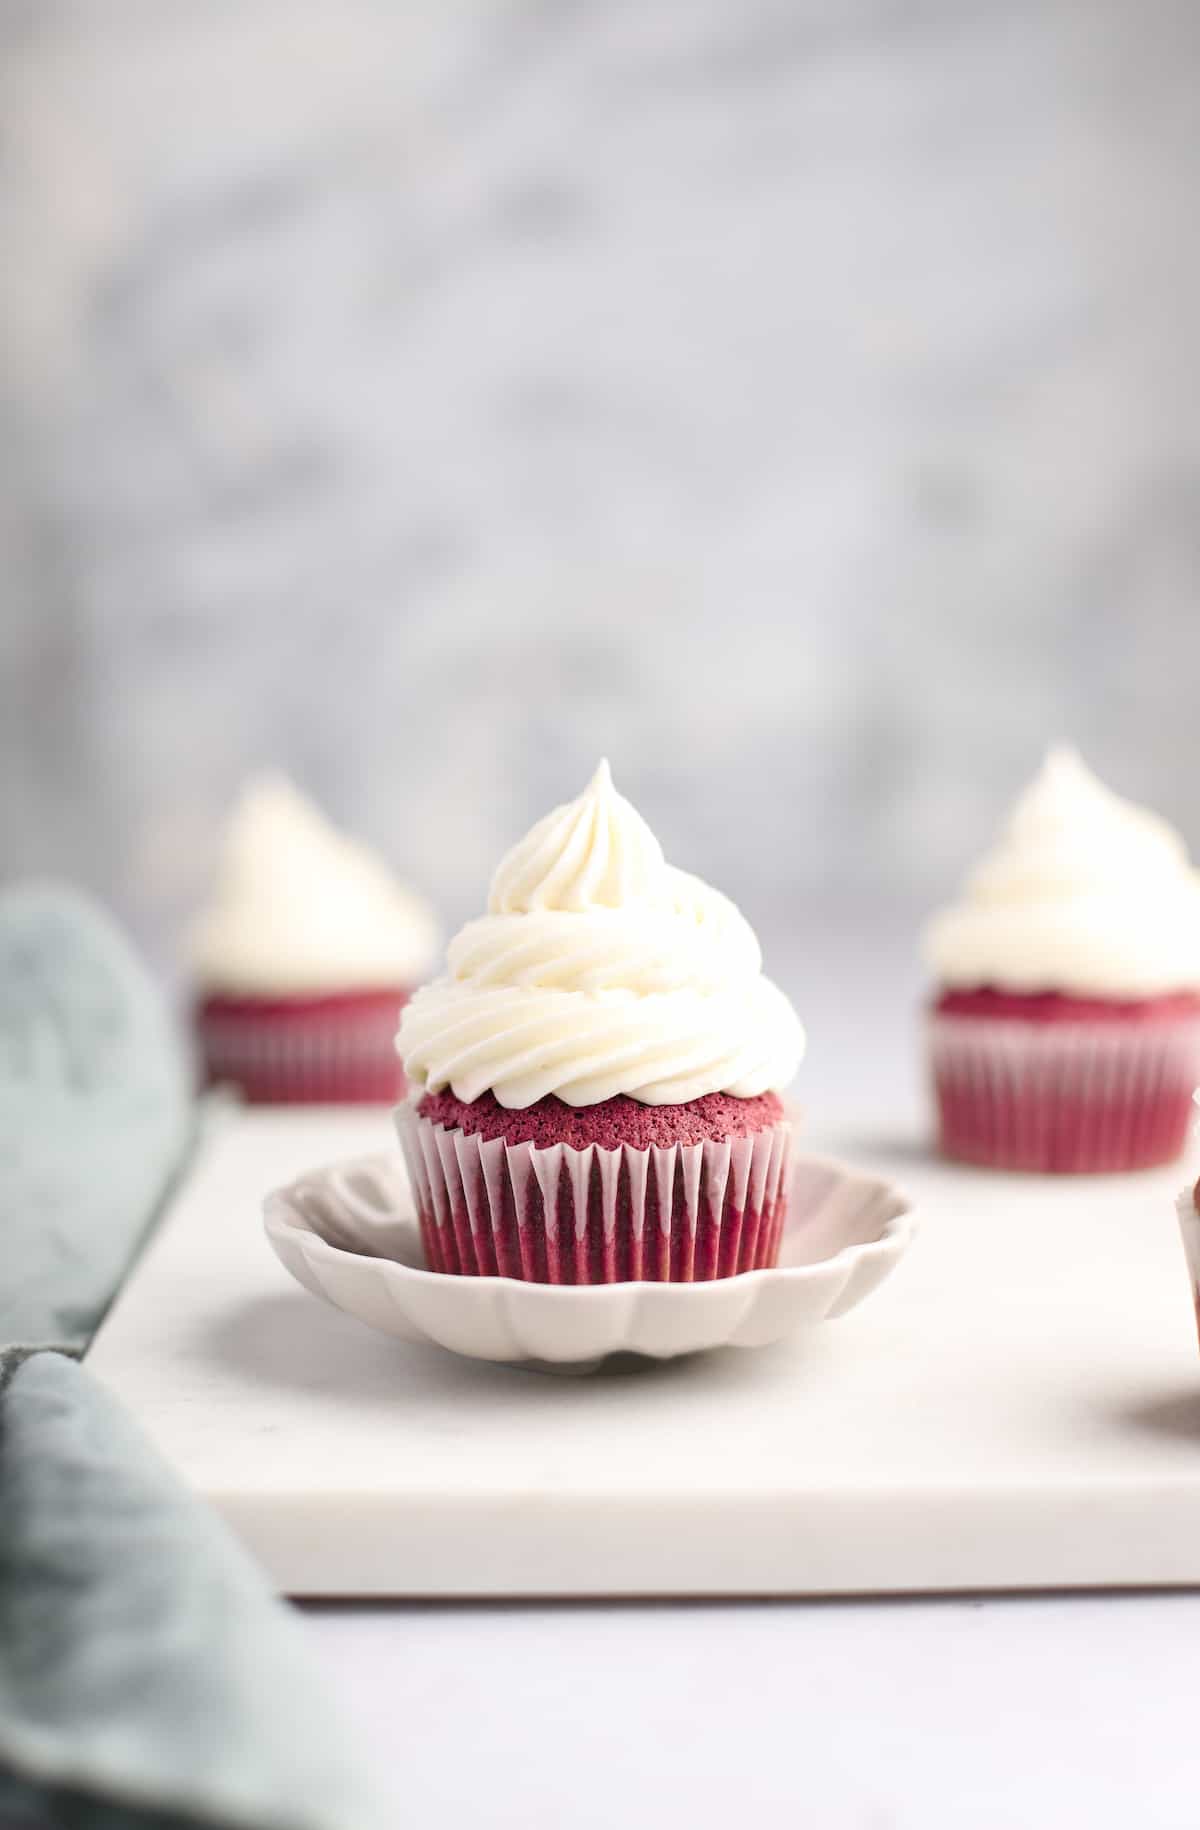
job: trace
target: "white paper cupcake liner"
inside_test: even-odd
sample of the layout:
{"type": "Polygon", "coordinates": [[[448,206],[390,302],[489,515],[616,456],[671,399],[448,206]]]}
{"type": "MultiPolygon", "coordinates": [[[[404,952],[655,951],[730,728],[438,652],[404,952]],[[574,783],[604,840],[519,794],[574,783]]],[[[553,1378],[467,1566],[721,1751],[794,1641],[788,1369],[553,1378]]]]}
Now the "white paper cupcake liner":
{"type": "Polygon", "coordinates": [[[397,1125],[417,1203],[428,1268],[463,1275],[503,1276],[551,1284],[588,1284],[624,1281],[705,1281],[775,1265],[786,1214],[792,1127],[785,1121],[748,1137],[666,1147],[574,1148],[488,1140],[421,1119],[410,1101],[396,1108],[397,1125]]]}
{"type": "Polygon", "coordinates": [[[210,1010],[202,1004],[195,1011],[194,1026],[204,1077],[209,1084],[232,1084],[252,1103],[390,1103],[403,1096],[406,1084],[395,1046],[395,1031],[404,996],[399,993],[368,1002],[302,1000],[291,1010],[273,1000],[258,1014],[250,1005],[232,1012],[210,1010]]]}
{"type": "Polygon", "coordinates": [[[938,1109],[940,1146],[948,1157],[992,1167],[1055,1173],[1117,1172],[1170,1162],[1180,1155],[1187,1137],[1193,1091],[1200,1080],[1200,1020],[1176,1018],[1157,1023],[1038,1024],[1019,1019],[957,1016],[933,1012],[928,1023],[928,1052],[938,1109]]]}

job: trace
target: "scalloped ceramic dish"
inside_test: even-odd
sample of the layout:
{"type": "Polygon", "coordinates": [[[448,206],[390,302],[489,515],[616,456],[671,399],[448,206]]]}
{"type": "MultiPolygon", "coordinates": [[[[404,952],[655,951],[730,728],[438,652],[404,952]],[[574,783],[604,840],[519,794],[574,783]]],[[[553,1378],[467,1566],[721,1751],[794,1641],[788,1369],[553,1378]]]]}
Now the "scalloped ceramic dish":
{"type": "Polygon", "coordinates": [[[628,1283],[555,1287],[506,1278],[445,1275],[425,1269],[417,1223],[402,1161],[382,1154],[319,1169],[266,1197],[265,1230],[281,1263],[305,1289],[378,1330],[410,1341],[430,1342],[471,1358],[587,1371],[618,1352],[663,1359],[728,1345],[747,1347],[769,1344],[798,1329],[843,1315],[867,1297],[895,1267],[915,1232],[909,1201],[890,1183],[829,1160],[799,1156],[778,1267],[701,1283],[628,1283]]]}

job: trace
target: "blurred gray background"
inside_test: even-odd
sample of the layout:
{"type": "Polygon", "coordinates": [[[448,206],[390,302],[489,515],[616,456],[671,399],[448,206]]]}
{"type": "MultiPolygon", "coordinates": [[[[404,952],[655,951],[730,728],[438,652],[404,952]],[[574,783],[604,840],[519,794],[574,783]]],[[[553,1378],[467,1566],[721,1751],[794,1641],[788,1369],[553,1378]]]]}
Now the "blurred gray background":
{"type": "Polygon", "coordinates": [[[497,851],[549,804],[577,791],[602,750],[677,860],[738,897],[800,999],[830,988],[819,939],[832,927],[891,937],[878,956],[910,961],[919,913],[950,890],[1051,737],[1070,735],[1112,783],[1163,808],[1200,848],[1200,253],[1195,230],[1200,114],[1200,8],[1191,0],[615,0],[407,6],[336,0],[0,0],[0,844],[5,872],[65,871],[114,902],[163,964],[206,883],[226,804],[247,770],[276,761],[432,893],[452,923],[475,909],[497,851]]]}

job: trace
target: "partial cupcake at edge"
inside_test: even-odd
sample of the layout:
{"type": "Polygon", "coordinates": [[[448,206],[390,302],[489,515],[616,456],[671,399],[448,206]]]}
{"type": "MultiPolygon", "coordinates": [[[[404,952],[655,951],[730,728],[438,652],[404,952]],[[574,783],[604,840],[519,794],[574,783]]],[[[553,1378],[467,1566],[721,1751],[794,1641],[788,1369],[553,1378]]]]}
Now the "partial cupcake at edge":
{"type": "Polygon", "coordinates": [[[397,1042],[411,1089],[396,1118],[416,1197],[427,1264],[436,1271],[558,1284],[710,1280],[775,1265],[787,1210],[791,1129],[780,1095],[798,1068],[804,1045],[802,1028],[787,998],[763,975],[757,938],[733,903],[698,879],[667,864],[658,841],[601,764],[581,797],[550,812],[503,858],[491,882],[487,915],[464,926],[449,947],[447,974],[418,992],[403,1010],[397,1042]]]}
{"type": "Polygon", "coordinates": [[[925,956],[937,983],[928,1021],[928,1044],[942,1152],[953,1159],[996,1168],[1056,1173],[1125,1172],[1173,1161],[1184,1149],[1200,1074],[1200,884],[1181,838],[1164,820],[1109,791],[1068,747],[1057,747],[1019,800],[997,845],[969,877],[960,901],[934,918],[925,932],[925,956]]]}
{"type": "Polygon", "coordinates": [[[212,901],[190,930],[186,951],[195,989],[194,1028],[205,1082],[233,1084],[250,1103],[393,1103],[406,1089],[394,1042],[399,1010],[436,964],[440,945],[439,926],[427,902],[398,883],[383,862],[359,842],[341,833],[282,776],[270,774],[247,785],[233,811],[222,850],[212,901]]]}

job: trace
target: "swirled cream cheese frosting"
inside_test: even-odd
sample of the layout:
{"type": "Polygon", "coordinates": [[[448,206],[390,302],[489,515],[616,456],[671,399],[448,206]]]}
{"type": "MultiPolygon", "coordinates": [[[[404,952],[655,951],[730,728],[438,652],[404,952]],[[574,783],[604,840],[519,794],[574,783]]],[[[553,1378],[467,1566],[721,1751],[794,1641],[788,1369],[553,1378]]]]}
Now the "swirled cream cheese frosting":
{"type": "Polygon", "coordinates": [[[384,863],[360,843],[342,834],[286,780],[274,774],[248,784],[234,809],[221,856],[214,900],[193,926],[186,946],[194,975],[205,991],[240,996],[322,995],[344,991],[406,989],[425,979],[435,962],[441,940],[436,920],[428,904],[396,882],[384,863]]]}
{"type": "Polygon", "coordinates": [[[1073,750],[1060,746],[1050,751],[1037,777],[1019,799],[999,842],[967,880],[961,900],[934,918],[926,930],[924,953],[932,971],[945,987],[993,987],[1014,992],[1060,991],[1071,995],[1133,1000],[1200,988],[1200,884],[1181,837],[1161,818],[1115,795],[1092,774],[1073,750]]]}
{"type": "Polygon", "coordinates": [[[733,903],[697,878],[668,865],[656,838],[630,803],[616,792],[604,761],[580,798],[551,811],[503,858],[492,880],[486,916],[467,924],[449,946],[447,973],[417,993],[402,1013],[397,1044],[410,1082],[424,1091],[450,1090],[467,1103],[489,1090],[507,1109],[523,1108],[550,1094],[575,1107],[623,1094],[649,1105],[683,1103],[715,1092],[749,1098],[787,1086],[803,1054],[803,1032],[789,1001],[761,972],[761,952],[753,931],[733,903]]]}

